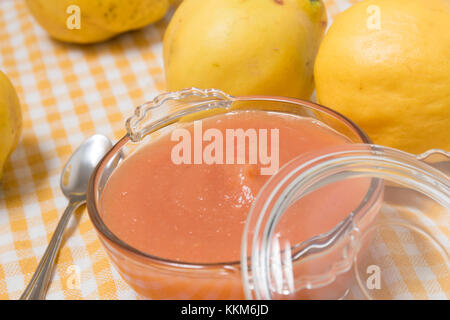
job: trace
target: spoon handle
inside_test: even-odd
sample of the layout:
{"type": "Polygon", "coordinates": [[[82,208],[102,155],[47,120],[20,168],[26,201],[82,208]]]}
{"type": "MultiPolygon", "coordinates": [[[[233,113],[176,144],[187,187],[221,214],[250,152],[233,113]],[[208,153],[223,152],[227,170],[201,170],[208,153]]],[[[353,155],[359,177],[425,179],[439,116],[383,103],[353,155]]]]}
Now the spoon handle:
{"type": "Polygon", "coordinates": [[[42,300],[44,299],[53,270],[53,266],[60,246],[64,231],[72,214],[84,201],[70,201],[59,222],[47,248],[34,274],[27,287],[21,296],[19,300],[42,300]]]}

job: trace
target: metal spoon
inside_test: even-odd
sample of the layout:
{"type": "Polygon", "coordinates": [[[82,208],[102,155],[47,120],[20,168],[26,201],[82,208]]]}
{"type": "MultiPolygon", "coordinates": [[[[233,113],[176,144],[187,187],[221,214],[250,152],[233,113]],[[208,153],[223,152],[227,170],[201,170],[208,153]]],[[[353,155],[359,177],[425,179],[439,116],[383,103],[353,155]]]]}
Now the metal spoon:
{"type": "Polygon", "coordinates": [[[104,135],[97,134],[92,136],[77,148],[66,164],[61,175],[60,182],[60,186],[64,195],[69,199],[69,203],[59,222],[48,246],[29,284],[20,298],[22,300],[39,300],[44,299],[52,273],[54,264],[60,245],[63,233],[72,214],[79,206],[85,203],[86,199],[86,190],[90,176],[96,166],[103,157],[112,147],[111,141],[104,135]]]}

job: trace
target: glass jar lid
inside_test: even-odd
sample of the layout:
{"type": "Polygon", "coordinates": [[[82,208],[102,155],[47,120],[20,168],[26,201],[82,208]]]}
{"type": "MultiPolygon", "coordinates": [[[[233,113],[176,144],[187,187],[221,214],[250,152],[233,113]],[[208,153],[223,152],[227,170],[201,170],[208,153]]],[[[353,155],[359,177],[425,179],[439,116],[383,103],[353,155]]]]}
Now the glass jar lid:
{"type": "Polygon", "coordinates": [[[241,266],[246,297],[250,299],[388,299],[448,299],[450,278],[450,225],[450,160],[449,153],[441,150],[432,150],[418,157],[387,147],[363,144],[354,144],[321,150],[320,154],[304,154],[288,163],[267,182],[258,195],[248,217],[242,241],[241,266]]]}

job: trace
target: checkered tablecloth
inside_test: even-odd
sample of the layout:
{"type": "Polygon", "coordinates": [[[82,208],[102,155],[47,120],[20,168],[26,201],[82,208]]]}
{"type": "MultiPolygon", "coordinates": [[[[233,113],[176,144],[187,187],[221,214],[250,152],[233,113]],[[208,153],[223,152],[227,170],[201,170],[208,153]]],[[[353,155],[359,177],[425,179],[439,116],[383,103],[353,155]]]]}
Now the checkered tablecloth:
{"type": "MultiPolygon", "coordinates": [[[[125,133],[124,122],[137,105],[149,100],[164,90],[164,82],[161,41],[168,19],[140,30],[125,34],[101,44],[82,46],[67,44],[51,40],[30,14],[23,0],[0,0],[0,69],[7,74],[18,92],[23,112],[23,131],[20,143],[6,165],[0,189],[0,299],[17,299],[30,279],[47,245],[67,202],[59,187],[59,178],[62,167],[76,147],[86,138],[95,133],[101,133],[118,140],[125,133]]],[[[138,297],[122,279],[112,266],[83,207],[76,215],[66,231],[53,280],[46,299],[133,299],[138,297]],[[72,285],[78,272],[81,285],[72,285]]],[[[330,17],[358,1],[325,0],[330,17]]]]}

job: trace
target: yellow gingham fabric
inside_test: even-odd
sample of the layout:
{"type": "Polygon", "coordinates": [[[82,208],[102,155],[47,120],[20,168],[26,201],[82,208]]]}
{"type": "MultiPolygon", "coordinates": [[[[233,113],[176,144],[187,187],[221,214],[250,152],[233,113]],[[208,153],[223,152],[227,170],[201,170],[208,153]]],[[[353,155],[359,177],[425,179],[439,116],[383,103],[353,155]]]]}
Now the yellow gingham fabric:
{"type": "MultiPolygon", "coordinates": [[[[151,99],[164,89],[164,82],[161,41],[168,19],[140,30],[125,34],[101,44],[83,46],[67,44],[51,40],[30,14],[23,0],[0,0],[0,70],[7,74],[17,90],[22,105],[24,125],[21,141],[6,165],[0,189],[0,299],[17,299],[29,281],[48,243],[67,202],[59,187],[59,178],[62,167],[76,147],[86,138],[95,133],[101,133],[118,140],[125,133],[123,121],[133,113],[135,106],[151,99]]],[[[75,215],[65,234],[54,276],[47,295],[47,299],[133,299],[138,298],[111,265],[100,243],[84,208],[75,215]],[[76,270],[80,271],[80,286],[70,286],[76,270]]],[[[445,280],[435,279],[423,289],[431,293],[432,298],[448,298],[449,284],[445,280]],[[442,292],[443,282],[447,295],[442,292]]],[[[330,18],[350,6],[354,1],[325,0],[330,18]]]]}

